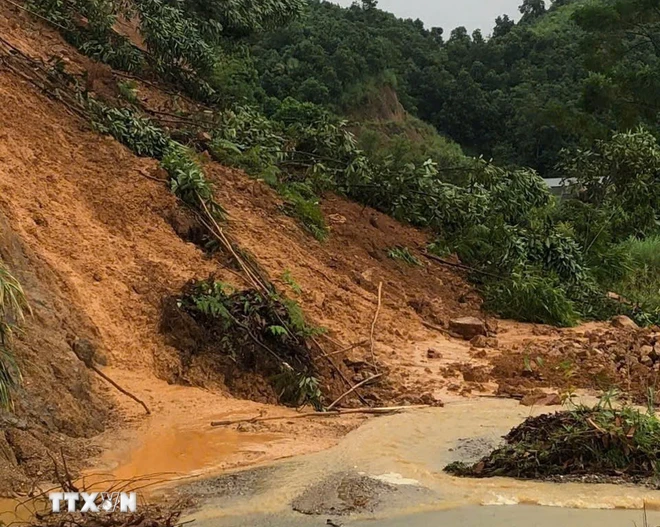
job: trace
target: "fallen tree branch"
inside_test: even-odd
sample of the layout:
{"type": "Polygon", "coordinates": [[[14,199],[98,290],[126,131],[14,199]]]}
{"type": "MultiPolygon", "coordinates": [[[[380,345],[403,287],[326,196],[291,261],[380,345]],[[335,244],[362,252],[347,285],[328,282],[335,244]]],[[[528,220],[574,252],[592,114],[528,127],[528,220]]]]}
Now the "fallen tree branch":
{"type": "MultiPolygon", "coordinates": [[[[334,362],[330,356],[326,353],[324,349],[317,340],[313,337],[309,340],[311,340],[321,352],[321,357],[326,359],[333,369],[338,373],[340,377],[349,388],[353,388],[353,385],[347,378],[338,366],[334,362]]],[[[356,394],[362,403],[369,406],[369,404],[360,393],[356,391],[356,394]]]]}
{"type": "Polygon", "coordinates": [[[429,408],[429,405],[412,405],[410,406],[387,407],[375,408],[364,408],[341,410],[334,410],[330,412],[310,412],[293,415],[275,416],[246,418],[242,419],[232,420],[215,421],[211,422],[211,426],[215,427],[246,423],[253,423],[286,419],[297,419],[311,417],[340,417],[344,415],[355,414],[385,415],[410,410],[429,408]]]}
{"type": "Polygon", "coordinates": [[[145,410],[147,415],[151,414],[149,407],[141,400],[137,397],[123,388],[119,385],[113,380],[96,367],[92,365],[93,366],[87,366],[94,371],[105,380],[113,386],[119,391],[125,395],[132,399],[141,405],[145,410]]]}
{"type": "Polygon", "coordinates": [[[331,357],[342,353],[345,353],[363,345],[367,344],[369,342],[366,340],[364,340],[338,350],[333,352],[322,355],[323,358],[331,357]]]}
{"type": "Polygon", "coordinates": [[[472,267],[463,264],[451,262],[433,255],[426,252],[420,253],[427,258],[440,264],[443,265],[456,268],[468,272],[472,272],[498,279],[502,279],[503,277],[496,274],[485,271],[472,267]]]}
{"type": "Polygon", "coordinates": [[[140,404],[149,416],[151,412],[147,405],[140,399],[123,388],[94,365],[94,352],[90,353],[84,353],[78,349],[75,345],[72,345],[72,350],[79,360],[88,368],[96,373],[123,394],[140,404]]]}
{"type": "Polygon", "coordinates": [[[378,287],[378,302],[377,307],[373,321],[371,326],[370,339],[370,350],[372,363],[377,372],[378,369],[375,358],[374,347],[374,337],[375,329],[377,321],[380,311],[381,307],[382,289],[382,280],[378,287]]]}
{"type": "Polygon", "coordinates": [[[327,407],[327,411],[331,411],[334,407],[346,397],[360,387],[372,381],[382,377],[383,373],[379,373],[368,378],[364,380],[352,387],[338,398],[332,403],[327,407]]]}

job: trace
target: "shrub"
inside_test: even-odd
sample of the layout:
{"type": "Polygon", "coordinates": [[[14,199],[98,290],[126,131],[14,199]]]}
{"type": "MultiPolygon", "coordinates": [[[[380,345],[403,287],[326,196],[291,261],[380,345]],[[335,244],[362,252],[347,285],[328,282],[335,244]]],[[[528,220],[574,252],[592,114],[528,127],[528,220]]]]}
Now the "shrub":
{"type": "Polygon", "coordinates": [[[577,324],[579,317],[574,304],[568,297],[556,275],[547,274],[537,269],[526,269],[512,272],[511,277],[489,283],[483,288],[486,308],[492,310],[505,317],[528,322],[550,324],[571,327],[577,324]]]}
{"type": "Polygon", "coordinates": [[[196,154],[191,150],[174,141],[170,141],[168,148],[162,160],[161,164],[170,177],[170,184],[172,192],[190,206],[201,209],[205,206],[214,217],[220,219],[225,215],[221,206],[214,201],[212,188],[205,176],[202,168],[196,158],[196,154]]]}
{"type": "Polygon", "coordinates": [[[657,175],[660,171],[660,148],[655,137],[650,132],[641,128],[635,131],[614,134],[609,141],[597,141],[592,149],[564,152],[564,157],[558,168],[564,176],[575,180],[579,199],[611,212],[612,234],[617,242],[629,236],[643,237],[657,232],[660,215],[660,179],[657,175]]]}
{"type": "Polygon", "coordinates": [[[107,106],[93,98],[89,98],[87,104],[92,117],[93,124],[97,131],[101,133],[109,134],[132,150],[137,156],[153,157],[157,159],[161,159],[170,145],[170,140],[167,134],[148,119],[139,115],[133,110],[126,108],[116,108],[107,106]]]}
{"type": "Polygon", "coordinates": [[[283,403],[296,406],[309,402],[319,409],[322,407],[322,395],[314,371],[311,354],[305,341],[305,337],[316,332],[307,326],[299,306],[294,301],[282,299],[274,293],[266,295],[254,290],[238,291],[224,283],[212,279],[188,284],[183,295],[177,302],[178,307],[187,313],[208,332],[209,344],[204,346],[204,351],[217,351],[229,357],[233,365],[248,370],[256,371],[269,381],[283,403]]]}

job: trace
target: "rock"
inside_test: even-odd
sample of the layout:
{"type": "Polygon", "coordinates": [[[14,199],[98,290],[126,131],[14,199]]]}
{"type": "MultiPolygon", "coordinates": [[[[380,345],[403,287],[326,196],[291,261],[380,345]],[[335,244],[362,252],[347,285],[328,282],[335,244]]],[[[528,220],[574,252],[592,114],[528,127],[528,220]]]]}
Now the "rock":
{"type": "Polygon", "coordinates": [[[644,345],[640,347],[640,352],[642,356],[649,356],[654,353],[654,347],[649,345],[644,345]]]}
{"type": "Polygon", "coordinates": [[[490,348],[495,349],[499,348],[499,342],[497,338],[491,337],[489,337],[485,340],[487,340],[487,347],[490,348]]]}
{"type": "Polygon", "coordinates": [[[644,365],[644,366],[651,367],[653,366],[653,360],[650,356],[646,355],[642,355],[640,358],[640,363],[644,365]]]}
{"type": "Polygon", "coordinates": [[[463,317],[450,320],[449,325],[450,332],[457,335],[465,340],[469,340],[479,335],[487,336],[487,329],[484,321],[475,317],[463,317]]]}
{"type": "Polygon", "coordinates": [[[499,323],[497,319],[487,319],[486,322],[486,328],[488,332],[489,335],[495,335],[498,333],[499,327],[499,323]]]}
{"type": "Polygon", "coordinates": [[[620,315],[615,317],[611,320],[611,324],[613,327],[625,329],[638,329],[639,326],[631,319],[624,315],[620,315]]]}
{"type": "Polygon", "coordinates": [[[96,349],[94,345],[87,339],[81,338],[76,337],[71,344],[72,349],[76,355],[86,366],[90,367],[94,367],[94,361],[96,358],[96,349]]]}
{"type": "Polygon", "coordinates": [[[347,221],[346,217],[340,214],[329,214],[328,217],[331,223],[336,224],[345,224],[347,221]]]}
{"type": "Polygon", "coordinates": [[[202,131],[198,132],[196,137],[198,141],[203,142],[210,142],[212,139],[211,135],[207,132],[205,131],[202,131]]]}
{"type": "Polygon", "coordinates": [[[478,335],[476,336],[470,340],[471,345],[475,347],[476,348],[480,348],[480,349],[488,347],[488,339],[486,336],[482,335],[478,335]]]}
{"type": "Polygon", "coordinates": [[[429,348],[427,351],[427,358],[430,359],[441,359],[443,358],[443,354],[433,348],[429,348]]]}
{"type": "Polygon", "coordinates": [[[419,403],[435,407],[443,407],[444,403],[440,397],[434,393],[429,392],[422,394],[419,398],[419,403]]]}
{"type": "Polygon", "coordinates": [[[524,406],[554,406],[562,404],[560,396],[556,393],[550,394],[539,392],[533,392],[526,395],[521,399],[520,404],[524,406]]]}

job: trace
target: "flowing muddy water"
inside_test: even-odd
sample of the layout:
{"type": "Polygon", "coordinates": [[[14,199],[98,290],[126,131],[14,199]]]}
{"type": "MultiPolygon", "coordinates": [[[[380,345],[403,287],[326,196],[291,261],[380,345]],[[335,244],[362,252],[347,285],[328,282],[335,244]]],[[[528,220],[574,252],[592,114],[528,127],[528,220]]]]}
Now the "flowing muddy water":
{"type": "Polygon", "coordinates": [[[437,520],[447,525],[574,525],[603,527],[642,524],[641,508],[646,504],[650,522],[660,524],[660,492],[640,487],[602,484],[560,483],[521,481],[506,478],[472,479],[455,478],[443,472],[444,465],[457,460],[477,460],[498,444],[504,434],[531,414],[538,414],[543,410],[525,408],[510,400],[480,399],[451,402],[445,408],[421,410],[370,420],[331,449],[264,467],[195,482],[179,488],[179,492],[189,493],[202,499],[202,506],[189,516],[207,527],[250,525],[320,525],[342,513],[355,513],[340,519],[339,523],[357,525],[374,520],[380,525],[427,525],[437,520]],[[293,511],[293,507],[301,511],[320,515],[304,515],[293,511]]]}
{"type": "MultiPolygon", "coordinates": [[[[112,479],[137,479],[139,484],[167,481],[171,484],[155,491],[154,498],[161,492],[189,496],[197,501],[199,507],[182,520],[194,519],[202,527],[235,527],[239,526],[302,527],[324,525],[328,518],[346,526],[372,525],[397,527],[434,525],[555,527],[559,525],[606,527],[643,525],[643,515],[640,509],[647,505],[649,525],[660,525],[660,492],[641,487],[596,484],[531,482],[505,478],[475,479],[455,478],[443,472],[444,465],[457,460],[475,461],[495,447],[509,430],[530,415],[544,411],[520,406],[515,400],[473,399],[449,402],[445,408],[426,409],[371,419],[328,450],[271,463],[267,457],[261,466],[238,472],[223,472],[234,457],[254,453],[254,462],[260,462],[263,452],[282,439],[282,435],[249,432],[204,426],[170,427],[151,427],[148,434],[110,453],[105,460],[111,468],[98,483],[112,479]]],[[[0,511],[15,507],[16,501],[0,501],[0,511]]],[[[92,482],[97,473],[85,475],[92,482]]],[[[146,489],[138,491],[144,497],[146,489]]]]}

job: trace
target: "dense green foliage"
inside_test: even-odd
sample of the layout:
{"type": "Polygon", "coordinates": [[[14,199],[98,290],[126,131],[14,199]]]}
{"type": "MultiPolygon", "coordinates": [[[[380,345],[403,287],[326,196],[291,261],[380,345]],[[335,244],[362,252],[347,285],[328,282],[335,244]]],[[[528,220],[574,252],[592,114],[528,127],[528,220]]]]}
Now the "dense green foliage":
{"type": "MultiPolygon", "coordinates": [[[[561,0],[547,7],[542,0],[524,0],[519,24],[500,16],[490,39],[457,27],[445,41],[439,28],[426,29],[420,21],[401,20],[376,8],[376,1],[345,8],[315,0],[271,0],[201,3],[191,0],[176,3],[148,0],[131,9],[113,0],[80,0],[64,3],[35,0],[36,8],[66,28],[65,33],[81,50],[126,70],[143,63],[158,78],[176,83],[187,95],[212,105],[214,125],[205,125],[211,138],[206,146],[215,159],[263,179],[280,192],[286,210],[320,241],[329,236],[318,197],[330,189],[412,224],[429,229],[436,237],[432,250],[456,255],[476,271],[471,275],[484,292],[488,307],[508,317],[572,326],[581,318],[602,318],[623,310],[649,322],[657,304],[639,290],[653,278],[653,266],[632,256],[633,246],[658,233],[660,204],[660,150],[656,141],[658,59],[656,45],[659,0],[561,0]],[[136,16],[148,53],[138,51],[112,30],[114,19],[136,16]],[[573,193],[559,203],[538,174],[559,174],[572,184],[573,193]],[[631,304],[611,301],[606,292],[629,293],[631,304]],[[91,17],[91,23],[80,27],[79,16],[91,17]],[[493,159],[466,156],[461,149],[493,159]],[[363,119],[354,123],[340,115],[363,119]]],[[[132,108],[120,109],[89,103],[100,131],[112,134],[139,154],[161,159],[175,193],[188,203],[220,214],[195,154],[140,115],[136,99],[122,90],[132,108]]],[[[409,260],[399,249],[392,256],[409,260]]]]}
{"type": "Polygon", "coordinates": [[[281,98],[288,96],[333,107],[337,110],[353,110],[386,84],[394,87],[407,110],[436,126],[472,153],[492,156],[501,162],[533,167],[546,174],[553,171],[561,148],[590,145],[595,138],[605,139],[612,128],[624,131],[641,123],[655,127],[660,100],[659,24],[658,0],[565,0],[548,3],[526,0],[520,8],[525,13],[517,25],[504,16],[497,19],[492,38],[485,39],[478,30],[470,36],[464,28],[455,28],[445,41],[441,28],[426,29],[420,21],[402,20],[366,4],[344,9],[329,3],[311,0],[301,20],[251,40],[254,62],[266,95],[281,98]]]}

